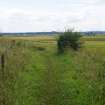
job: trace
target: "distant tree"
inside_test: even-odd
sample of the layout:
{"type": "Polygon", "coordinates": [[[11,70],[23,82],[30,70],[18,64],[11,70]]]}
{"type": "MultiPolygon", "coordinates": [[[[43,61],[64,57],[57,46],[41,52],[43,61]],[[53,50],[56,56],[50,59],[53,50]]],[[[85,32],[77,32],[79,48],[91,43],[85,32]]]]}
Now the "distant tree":
{"type": "Polygon", "coordinates": [[[65,50],[69,48],[71,48],[76,51],[81,47],[81,44],[79,40],[81,38],[81,34],[78,32],[73,32],[72,30],[68,30],[66,31],[60,35],[57,41],[58,53],[64,53],[65,50]]]}

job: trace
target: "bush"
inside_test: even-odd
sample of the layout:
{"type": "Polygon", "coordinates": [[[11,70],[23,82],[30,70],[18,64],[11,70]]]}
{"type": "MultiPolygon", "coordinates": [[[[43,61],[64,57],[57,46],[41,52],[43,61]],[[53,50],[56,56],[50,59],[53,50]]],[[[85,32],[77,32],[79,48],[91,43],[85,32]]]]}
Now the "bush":
{"type": "Polygon", "coordinates": [[[81,44],[79,40],[81,36],[82,35],[78,32],[74,32],[70,30],[65,31],[63,34],[60,35],[57,41],[58,51],[60,53],[64,53],[65,50],[69,48],[71,48],[76,51],[81,47],[81,44]]]}

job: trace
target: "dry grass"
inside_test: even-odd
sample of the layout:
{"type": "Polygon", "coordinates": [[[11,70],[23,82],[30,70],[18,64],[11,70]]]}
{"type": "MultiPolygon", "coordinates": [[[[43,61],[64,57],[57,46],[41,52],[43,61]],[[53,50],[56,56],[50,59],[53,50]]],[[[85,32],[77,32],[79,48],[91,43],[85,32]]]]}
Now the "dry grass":
{"type": "Polygon", "coordinates": [[[5,39],[18,40],[25,40],[38,41],[56,41],[56,37],[52,36],[29,36],[27,37],[1,37],[0,39],[4,38],[5,39]]]}

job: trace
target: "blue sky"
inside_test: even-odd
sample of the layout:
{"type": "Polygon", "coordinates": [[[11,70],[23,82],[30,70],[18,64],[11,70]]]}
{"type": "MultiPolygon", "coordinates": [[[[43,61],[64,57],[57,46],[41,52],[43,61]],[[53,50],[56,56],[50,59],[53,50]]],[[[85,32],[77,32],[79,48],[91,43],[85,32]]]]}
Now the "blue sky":
{"type": "Polygon", "coordinates": [[[105,0],[3,0],[1,1],[0,2],[0,32],[24,32],[29,31],[27,32],[33,31],[31,32],[38,31],[62,31],[66,28],[75,28],[76,30],[83,31],[94,30],[92,31],[98,30],[102,31],[105,30],[105,7],[105,0]]]}

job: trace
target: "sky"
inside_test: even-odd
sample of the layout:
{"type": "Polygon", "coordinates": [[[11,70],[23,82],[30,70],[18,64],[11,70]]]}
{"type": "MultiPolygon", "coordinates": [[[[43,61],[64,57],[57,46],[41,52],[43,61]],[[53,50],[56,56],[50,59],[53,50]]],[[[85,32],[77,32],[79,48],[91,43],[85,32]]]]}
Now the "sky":
{"type": "Polygon", "coordinates": [[[0,0],[0,32],[26,32],[53,31],[64,31],[64,30],[69,28],[69,29],[73,28],[78,31],[105,31],[105,0],[0,0]]]}

